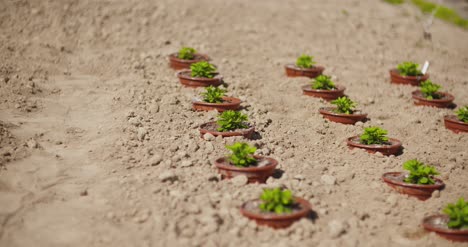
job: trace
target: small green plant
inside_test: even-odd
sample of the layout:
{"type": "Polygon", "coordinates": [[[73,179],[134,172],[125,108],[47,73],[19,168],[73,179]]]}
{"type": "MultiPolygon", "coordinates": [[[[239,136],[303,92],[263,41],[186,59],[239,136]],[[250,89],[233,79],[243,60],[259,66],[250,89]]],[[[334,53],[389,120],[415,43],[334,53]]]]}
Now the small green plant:
{"type": "Polygon", "coordinates": [[[186,60],[190,60],[193,59],[196,52],[197,51],[193,48],[189,47],[184,47],[180,49],[178,53],[178,58],[186,60]]]}
{"type": "Polygon", "coordinates": [[[199,62],[191,64],[190,68],[191,70],[191,76],[194,77],[213,78],[216,73],[216,67],[213,65],[205,61],[200,61],[202,62],[199,62]]]}
{"type": "Polygon", "coordinates": [[[456,113],[459,120],[465,123],[468,123],[468,105],[467,105],[463,107],[458,109],[455,113],[456,113]]]}
{"type": "Polygon", "coordinates": [[[232,154],[228,157],[229,161],[235,166],[240,167],[246,167],[257,164],[257,160],[253,156],[256,150],[256,147],[248,145],[247,143],[241,143],[237,142],[232,145],[228,146],[225,147],[230,150],[231,150],[232,154]]]}
{"type": "Polygon", "coordinates": [[[441,87],[440,85],[433,83],[429,80],[428,80],[421,82],[420,88],[422,93],[425,98],[430,100],[434,99],[438,99],[440,98],[440,94],[439,96],[438,92],[441,87]]]}
{"type": "Polygon", "coordinates": [[[301,68],[312,68],[313,66],[313,65],[317,62],[313,61],[313,56],[310,56],[304,54],[297,58],[296,65],[301,68]]]}
{"type": "Polygon", "coordinates": [[[353,113],[356,106],[356,105],[357,104],[347,97],[343,96],[344,97],[339,97],[338,99],[331,101],[331,104],[333,104],[337,106],[337,107],[334,112],[347,114],[351,114],[353,113]]]}
{"type": "Polygon", "coordinates": [[[291,190],[284,190],[280,188],[276,188],[274,189],[265,189],[260,197],[262,202],[258,207],[264,212],[275,212],[276,214],[291,213],[294,202],[291,190]]]}
{"type": "Polygon", "coordinates": [[[435,167],[427,165],[415,159],[411,160],[409,160],[404,163],[403,166],[404,169],[409,171],[410,172],[408,176],[404,180],[404,182],[408,183],[417,184],[421,184],[425,185],[430,184],[434,184],[435,182],[432,176],[436,175],[440,175],[439,174],[435,168],[435,167]]]}
{"type": "Polygon", "coordinates": [[[419,64],[412,62],[403,62],[398,65],[397,68],[401,76],[417,76],[422,74],[419,68],[419,64]]]}
{"type": "Polygon", "coordinates": [[[383,0],[388,3],[397,5],[400,4],[404,3],[404,0],[383,0]]]}
{"type": "Polygon", "coordinates": [[[450,203],[443,209],[443,213],[444,213],[449,216],[449,221],[446,225],[450,228],[461,229],[468,229],[468,202],[463,199],[465,198],[461,198],[454,204],[450,203]]]}
{"type": "Polygon", "coordinates": [[[204,97],[203,101],[210,103],[222,103],[223,101],[222,97],[224,96],[226,91],[220,88],[216,87],[209,85],[211,86],[206,87],[205,89],[206,91],[202,93],[203,98],[204,97]]]}
{"type": "Polygon", "coordinates": [[[362,144],[368,145],[379,144],[383,144],[387,143],[389,139],[386,136],[388,132],[385,130],[378,127],[372,126],[374,127],[368,127],[364,129],[364,133],[360,136],[360,140],[362,144]]]}
{"type": "Polygon", "coordinates": [[[229,110],[222,112],[218,117],[217,123],[219,126],[218,131],[229,131],[237,129],[243,129],[249,127],[244,123],[249,120],[248,119],[247,115],[244,114],[240,112],[231,110],[229,110]]]}
{"type": "Polygon", "coordinates": [[[322,75],[317,76],[312,82],[312,87],[313,89],[330,90],[335,89],[335,85],[330,76],[322,75]]]}

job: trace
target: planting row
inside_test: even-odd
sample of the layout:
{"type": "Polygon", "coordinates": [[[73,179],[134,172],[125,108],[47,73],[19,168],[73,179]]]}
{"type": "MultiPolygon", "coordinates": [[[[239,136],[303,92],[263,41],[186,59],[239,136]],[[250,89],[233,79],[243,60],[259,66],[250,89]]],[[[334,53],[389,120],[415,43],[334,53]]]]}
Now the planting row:
{"type": "MultiPolygon", "coordinates": [[[[215,66],[209,63],[209,57],[198,53],[192,48],[182,48],[179,52],[169,55],[170,66],[175,69],[184,69],[176,73],[184,87],[205,87],[201,100],[193,101],[193,110],[202,111],[216,110],[220,113],[216,121],[201,124],[199,131],[202,138],[209,139],[216,137],[242,136],[249,139],[255,134],[255,126],[248,122],[248,116],[238,111],[241,106],[241,99],[225,96],[226,90],[216,87],[224,83],[215,66]]],[[[330,77],[322,74],[325,68],[321,66],[316,66],[311,56],[303,55],[298,58],[296,63],[285,65],[287,76],[304,76],[313,78],[311,84],[302,88],[305,95],[319,97],[331,102],[336,107],[322,107],[319,111],[323,116],[331,121],[347,124],[354,124],[359,121],[367,121],[367,115],[356,109],[356,103],[344,95],[345,87],[335,84],[330,77]]],[[[279,228],[287,227],[300,218],[308,216],[312,208],[306,200],[296,197],[288,190],[277,188],[264,190],[263,194],[257,199],[244,203],[241,208],[241,213],[259,224],[279,228]]],[[[214,163],[222,177],[227,179],[241,175],[247,177],[249,183],[264,183],[274,172],[278,162],[273,158],[254,155],[256,148],[246,143],[239,142],[225,147],[231,151],[230,155],[216,159],[214,163]]],[[[409,160],[403,164],[403,168],[409,172],[390,172],[382,175],[382,180],[397,191],[424,200],[429,199],[434,191],[443,189],[445,185],[442,180],[434,177],[439,174],[436,169],[417,160],[409,160]]],[[[416,63],[401,63],[397,68],[390,71],[392,82],[416,85],[421,85],[421,89],[412,93],[416,105],[426,105],[440,107],[449,107],[454,97],[447,93],[439,92],[440,86],[428,80],[429,75],[421,72],[416,63]],[[443,106],[441,101],[450,101],[443,106]]],[[[444,237],[458,241],[468,241],[468,207],[468,203],[462,198],[455,204],[448,204],[444,210],[445,214],[428,217],[423,220],[423,225],[427,230],[434,231],[444,237]]],[[[402,149],[402,144],[399,140],[387,137],[387,131],[378,127],[367,127],[361,135],[347,138],[348,148],[360,148],[372,153],[378,152],[387,155],[398,155],[402,149]]],[[[456,111],[457,116],[445,116],[445,126],[455,132],[468,132],[468,105],[456,111]]]]}

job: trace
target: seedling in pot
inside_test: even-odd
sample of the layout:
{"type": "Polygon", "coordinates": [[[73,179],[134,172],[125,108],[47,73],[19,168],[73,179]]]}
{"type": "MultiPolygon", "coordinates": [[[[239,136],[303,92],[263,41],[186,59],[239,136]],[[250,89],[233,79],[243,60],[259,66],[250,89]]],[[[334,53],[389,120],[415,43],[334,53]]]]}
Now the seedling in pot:
{"type": "Polygon", "coordinates": [[[240,108],[241,100],[237,98],[225,96],[226,90],[217,87],[211,86],[205,87],[205,92],[201,93],[203,100],[194,100],[192,103],[192,108],[197,111],[205,111],[216,110],[222,112],[228,110],[236,110],[240,108]]]}
{"type": "Polygon", "coordinates": [[[193,77],[212,78],[216,75],[216,67],[208,62],[204,61],[200,62],[198,62],[193,64],[190,66],[191,72],[191,76],[193,77]]]}
{"type": "Polygon", "coordinates": [[[296,63],[292,64],[293,63],[285,65],[286,74],[287,76],[292,77],[301,77],[301,76],[305,77],[314,78],[322,74],[324,67],[315,65],[314,57],[309,55],[303,54],[297,58],[296,63]]]}
{"type": "Polygon", "coordinates": [[[225,93],[226,91],[220,88],[212,86],[209,86],[205,88],[206,91],[202,93],[203,99],[204,102],[211,103],[221,103],[223,102],[223,98],[225,95],[225,93]]]}
{"type": "Polygon", "coordinates": [[[250,138],[255,130],[253,126],[247,123],[248,119],[247,115],[243,114],[242,112],[230,110],[226,110],[221,113],[218,117],[217,122],[211,122],[200,125],[200,132],[203,137],[207,132],[215,136],[219,135],[223,137],[236,136],[243,136],[247,138],[250,138]]]}
{"type": "Polygon", "coordinates": [[[248,218],[256,221],[258,225],[265,225],[274,228],[284,228],[288,227],[295,222],[306,216],[310,213],[311,209],[309,202],[301,198],[294,197],[291,191],[283,188],[276,188],[272,189],[265,189],[259,198],[248,201],[241,206],[241,213],[248,218]]]}
{"type": "Polygon", "coordinates": [[[296,65],[301,68],[311,68],[317,63],[313,60],[313,56],[310,56],[304,54],[297,58],[296,65]]]}
{"type": "Polygon", "coordinates": [[[444,123],[446,128],[456,133],[468,133],[468,105],[467,105],[463,107],[462,107],[455,111],[455,115],[448,115],[444,117],[444,123]]]}
{"type": "Polygon", "coordinates": [[[403,62],[397,65],[397,69],[400,75],[405,76],[415,76],[422,75],[421,71],[419,68],[419,64],[412,62],[403,62]]]}
{"type": "Polygon", "coordinates": [[[404,179],[404,182],[408,183],[417,184],[427,185],[431,184],[435,184],[435,179],[434,181],[433,176],[438,175],[440,175],[439,174],[435,168],[435,167],[427,165],[415,159],[411,160],[409,160],[404,163],[403,166],[404,169],[409,171],[409,175],[404,179]]]}
{"type": "Polygon", "coordinates": [[[402,145],[400,141],[396,139],[387,137],[387,130],[382,129],[379,127],[373,126],[365,128],[363,133],[359,136],[354,136],[347,139],[347,143],[350,148],[361,148],[366,150],[367,152],[372,153],[379,152],[385,155],[394,155],[398,154],[402,147],[402,145]]]}
{"type": "Polygon", "coordinates": [[[368,115],[355,110],[357,104],[346,96],[344,96],[332,101],[331,100],[331,104],[336,105],[336,108],[330,107],[323,107],[319,109],[320,114],[321,114],[326,118],[331,121],[344,124],[354,124],[359,121],[365,121],[368,115]]]}
{"type": "Polygon", "coordinates": [[[353,114],[354,111],[357,104],[347,97],[341,97],[337,99],[330,102],[332,104],[337,106],[335,110],[333,110],[337,113],[346,114],[353,114]]]}
{"type": "Polygon", "coordinates": [[[169,55],[169,59],[170,67],[177,70],[185,69],[189,69],[191,64],[202,61],[208,61],[209,57],[205,55],[197,53],[197,52],[194,48],[190,47],[182,47],[177,53],[173,53],[169,55]]]}
{"type": "Polygon", "coordinates": [[[426,80],[430,77],[427,73],[425,74],[424,75],[419,67],[419,64],[412,62],[403,62],[399,64],[398,64],[396,69],[392,69],[390,70],[391,82],[397,84],[406,84],[416,86],[420,85],[421,82],[426,80]]]}
{"type": "Polygon", "coordinates": [[[184,47],[180,49],[178,53],[178,58],[186,60],[190,60],[194,59],[196,51],[194,48],[188,47],[184,47]]]}
{"type": "Polygon", "coordinates": [[[313,79],[310,83],[310,85],[304,86],[302,88],[304,95],[321,98],[328,101],[334,100],[340,97],[344,96],[345,87],[337,85],[332,81],[330,76],[324,75],[320,75],[313,79]]]}
{"type": "Polygon", "coordinates": [[[327,90],[331,90],[335,89],[335,83],[332,81],[330,76],[324,75],[320,75],[313,80],[311,81],[311,85],[312,89],[327,90]]]}
{"type": "Polygon", "coordinates": [[[443,214],[431,216],[424,218],[422,225],[426,230],[435,232],[442,237],[453,241],[464,242],[468,242],[468,202],[462,197],[455,203],[448,203],[446,207],[442,210],[443,214]]]}
{"type": "Polygon", "coordinates": [[[190,66],[190,71],[186,70],[178,72],[177,75],[180,81],[184,86],[191,87],[198,87],[217,86],[221,85],[223,82],[222,78],[217,71],[214,65],[206,61],[199,61],[201,62],[192,63],[190,66]]]}
{"type": "Polygon", "coordinates": [[[215,160],[215,164],[223,178],[231,178],[240,175],[246,176],[249,183],[264,183],[273,173],[277,165],[277,161],[271,158],[255,155],[256,147],[250,145],[242,142],[237,142],[231,145],[227,145],[226,148],[231,151],[231,154],[225,157],[219,158],[215,160]]]}
{"type": "Polygon", "coordinates": [[[415,99],[414,104],[417,105],[429,106],[433,107],[444,108],[452,106],[454,98],[451,94],[444,92],[438,92],[441,87],[440,85],[436,84],[429,80],[425,81],[421,82],[420,89],[412,92],[412,97],[415,99]]]}
{"type": "Polygon", "coordinates": [[[420,89],[422,93],[425,98],[430,100],[434,99],[438,99],[440,98],[440,94],[439,96],[438,92],[441,87],[440,85],[436,84],[429,80],[427,80],[422,82],[421,81],[421,85],[420,89]]]}

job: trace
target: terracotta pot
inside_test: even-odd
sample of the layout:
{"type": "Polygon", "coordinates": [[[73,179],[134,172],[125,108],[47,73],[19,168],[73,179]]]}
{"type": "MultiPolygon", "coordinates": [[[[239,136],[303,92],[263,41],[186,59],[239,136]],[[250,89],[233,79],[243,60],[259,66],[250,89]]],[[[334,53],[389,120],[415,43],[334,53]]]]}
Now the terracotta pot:
{"type": "Polygon", "coordinates": [[[431,231],[446,239],[453,241],[462,242],[468,242],[468,229],[454,229],[448,228],[447,223],[449,221],[449,217],[446,215],[439,214],[441,215],[435,215],[427,217],[423,219],[422,225],[427,231],[431,231]]]}
{"type": "Polygon", "coordinates": [[[314,78],[322,74],[325,68],[321,66],[314,66],[311,68],[301,68],[297,66],[294,64],[286,64],[285,67],[286,75],[289,77],[305,77],[314,78]]]}
{"type": "Polygon", "coordinates": [[[209,133],[216,137],[217,136],[227,137],[238,136],[242,136],[248,139],[250,139],[252,136],[255,130],[255,126],[250,126],[249,128],[236,130],[235,131],[231,131],[221,132],[216,129],[220,126],[214,121],[212,122],[205,123],[201,125],[199,131],[203,139],[204,134],[209,133]]]}
{"type": "Polygon", "coordinates": [[[359,121],[363,121],[367,118],[367,114],[361,113],[346,114],[334,112],[335,107],[323,107],[319,109],[320,114],[324,115],[323,116],[331,121],[339,123],[348,124],[354,124],[359,121]]]}
{"type": "Polygon", "coordinates": [[[401,172],[390,172],[383,174],[382,178],[384,182],[385,182],[391,187],[400,193],[405,194],[416,197],[420,200],[426,200],[430,198],[435,190],[441,190],[445,186],[442,180],[434,178],[435,184],[430,185],[426,185],[414,184],[404,182],[404,178],[406,177],[406,174],[401,172]]]}
{"type": "Polygon", "coordinates": [[[336,99],[345,95],[344,94],[345,87],[340,85],[335,85],[337,89],[330,90],[312,89],[310,85],[306,85],[302,87],[303,93],[305,95],[311,96],[314,97],[322,98],[327,101],[335,100],[336,99]]]}
{"type": "Polygon", "coordinates": [[[246,217],[252,220],[255,220],[258,225],[263,225],[277,229],[280,228],[284,228],[288,227],[297,221],[304,217],[307,217],[311,211],[311,206],[309,202],[301,198],[295,197],[294,199],[298,209],[293,210],[293,212],[289,213],[282,214],[268,213],[261,212],[258,207],[261,203],[260,199],[250,200],[243,204],[240,209],[241,213],[246,217]]]}
{"type": "Polygon", "coordinates": [[[417,90],[412,92],[412,96],[415,101],[414,102],[415,105],[426,106],[428,106],[440,108],[447,108],[453,105],[454,96],[448,93],[442,92],[437,93],[441,96],[440,99],[433,99],[431,100],[424,97],[422,92],[419,90],[417,90]]]}
{"type": "Polygon", "coordinates": [[[372,153],[380,152],[381,153],[388,156],[391,155],[397,155],[400,151],[402,147],[402,143],[398,140],[393,138],[389,138],[389,140],[390,144],[386,145],[369,145],[361,144],[360,141],[360,137],[358,136],[354,136],[347,139],[347,144],[351,149],[354,148],[358,148],[365,149],[367,152],[372,153]]]}
{"type": "Polygon", "coordinates": [[[456,133],[467,133],[468,131],[468,123],[463,122],[459,120],[457,116],[453,115],[448,115],[444,117],[444,123],[446,128],[456,133]]]}
{"type": "Polygon", "coordinates": [[[223,78],[221,75],[217,74],[212,78],[194,77],[191,76],[191,71],[189,70],[183,70],[176,73],[180,81],[180,83],[187,87],[206,87],[211,85],[212,86],[218,86],[222,84],[223,82],[223,78]]]}
{"type": "Polygon", "coordinates": [[[248,178],[248,183],[265,183],[268,177],[272,176],[276,167],[278,163],[275,159],[254,155],[257,160],[257,164],[267,163],[263,166],[238,167],[237,166],[231,165],[229,161],[225,157],[216,159],[214,163],[222,177],[229,179],[236,176],[243,175],[248,178]]]}
{"type": "Polygon", "coordinates": [[[429,79],[429,75],[427,72],[425,75],[417,76],[404,76],[400,75],[397,69],[391,69],[390,71],[391,83],[398,84],[404,84],[408,85],[419,86],[422,81],[427,81],[425,80],[429,79]]]}
{"type": "Polygon", "coordinates": [[[210,103],[202,101],[193,101],[192,104],[192,108],[197,111],[206,111],[217,110],[218,112],[222,112],[228,110],[236,110],[240,108],[241,100],[237,98],[231,97],[227,97],[225,96],[222,103],[210,103]]]}
{"type": "Polygon", "coordinates": [[[178,58],[178,53],[174,53],[169,55],[169,66],[174,69],[177,70],[186,69],[190,69],[190,65],[201,61],[209,61],[210,59],[207,55],[201,54],[194,54],[194,58],[190,60],[182,59],[178,58]]]}

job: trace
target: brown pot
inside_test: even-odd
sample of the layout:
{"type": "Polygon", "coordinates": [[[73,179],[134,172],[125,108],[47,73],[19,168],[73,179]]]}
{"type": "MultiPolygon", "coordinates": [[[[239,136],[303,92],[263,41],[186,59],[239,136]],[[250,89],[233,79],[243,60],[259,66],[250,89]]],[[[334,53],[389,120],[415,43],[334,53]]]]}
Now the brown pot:
{"type": "Polygon", "coordinates": [[[335,100],[336,99],[345,95],[344,94],[345,87],[340,85],[335,85],[337,89],[330,90],[312,89],[310,85],[306,85],[302,87],[303,93],[305,95],[321,98],[327,101],[335,100]]]}
{"type": "Polygon", "coordinates": [[[427,231],[431,231],[446,239],[453,241],[460,242],[468,242],[468,229],[454,229],[448,228],[447,223],[449,221],[449,217],[446,215],[439,214],[441,215],[435,215],[427,217],[423,219],[422,225],[427,231]]]}
{"type": "Polygon", "coordinates": [[[334,112],[335,107],[323,107],[319,109],[320,114],[324,115],[323,116],[331,121],[339,123],[348,124],[354,124],[359,121],[363,121],[367,118],[367,114],[361,113],[346,114],[334,112]]]}
{"type": "Polygon", "coordinates": [[[419,76],[404,76],[400,75],[397,69],[391,69],[390,71],[391,83],[398,84],[404,84],[408,85],[419,86],[422,81],[427,81],[425,80],[429,79],[429,74],[427,73],[423,75],[419,76]]]}
{"type": "Polygon", "coordinates": [[[301,68],[299,67],[294,64],[287,64],[286,66],[285,64],[286,75],[289,77],[305,77],[314,78],[322,74],[325,68],[321,66],[314,66],[311,68],[301,68]]]}
{"type": "Polygon", "coordinates": [[[446,128],[456,133],[467,133],[468,131],[468,123],[463,122],[459,120],[457,116],[453,115],[448,115],[444,117],[444,123],[446,128]]]}
{"type": "Polygon", "coordinates": [[[207,55],[201,54],[194,54],[194,59],[189,60],[183,59],[178,58],[178,53],[174,53],[169,55],[169,66],[174,69],[176,70],[189,69],[191,64],[203,61],[209,61],[210,59],[207,55]]]}
{"type": "Polygon", "coordinates": [[[255,126],[250,126],[249,128],[245,129],[241,129],[233,131],[228,131],[224,132],[216,131],[219,126],[215,121],[211,122],[205,123],[201,125],[199,131],[203,139],[204,134],[209,133],[216,137],[217,136],[227,137],[238,136],[242,136],[248,139],[250,139],[252,136],[255,130],[255,126]]]}
{"type": "Polygon", "coordinates": [[[228,110],[236,110],[240,108],[241,100],[237,98],[231,97],[227,97],[225,96],[222,103],[210,103],[202,101],[193,101],[192,104],[192,108],[197,111],[206,111],[217,110],[218,112],[222,112],[228,110]]]}
{"type": "Polygon", "coordinates": [[[426,106],[428,106],[440,108],[448,108],[452,106],[453,104],[454,96],[448,93],[442,92],[438,92],[438,93],[441,97],[438,99],[428,99],[424,97],[422,92],[419,90],[417,90],[412,92],[412,96],[415,101],[414,102],[415,105],[426,106]]]}
{"type": "Polygon", "coordinates": [[[231,165],[229,161],[224,157],[216,159],[214,163],[222,177],[229,179],[236,176],[243,175],[248,178],[248,183],[265,183],[268,178],[273,174],[276,167],[278,163],[275,159],[255,155],[253,156],[257,159],[257,163],[260,164],[266,162],[264,166],[237,167],[238,166],[231,165]]]}
{"type": "Polygon", "coordinates": [[[406,174],[401,172],[390,172],[383,174],[382,178],[384,182],[385,182],[391,187],[400,193],[405,194],[416,197],[420,200],[426,200],[430,198],[435,190],[441,190],[445,186],[442,180],[434,178],[436,184],[428,185],[424,185],[408,183],[404,182],[404,178],[406,177],[406,174]]]}
{"type": "Polygon", "coordinates": [[[256,199],[248,201],[243,204],[240,209],[241,213],[246,217],[252,220],[255,220],[258,225],[263,225],[277,229],[280,228],[284,228],[288,227],[297,221],[304,217],[307,217],[311,211],[311,206],[309,202],[301,198],[296,197],[294,198],[297,208],[290,213],[281,214],[269,213],[265,213],[260,211],[259,206],[261,202],[260,199],[256,199]]]}
{"type": "Polygon", "coordinates": [[[369,145],[361,144],[360,141],[360,137],[358,136],[354,136],[347,139],[347,144],[351,149],[356,148],[358,148],[365,149],[367,152],[372,153],[380,152],[381,153],[388,156],[391,155],[397,155],[400,151],[402,147],[402,143],[398,140],[393,138],[389,138],[389,140],[390,144],[386,145],[369,145]]]}
{"type": "Polygon", "coordinates": [[[217,74],[212,78],[194,77],[191,76],[191,71],[189,70],[183,70],[176,73],[180,81],[180,83],[187,87],[206,87],[211,85],[212,86],[218,86],[222,84],[223,82],[223,78],[221,75],[217,74]]]}

